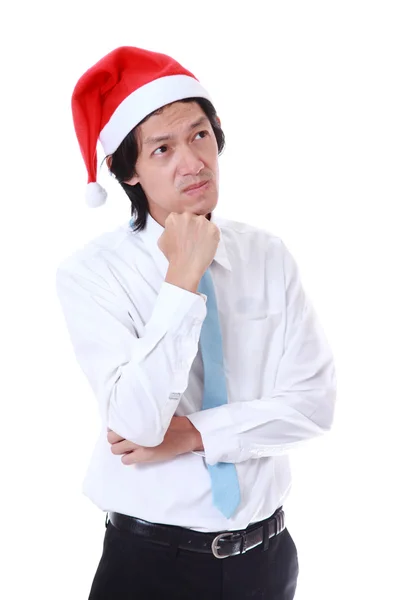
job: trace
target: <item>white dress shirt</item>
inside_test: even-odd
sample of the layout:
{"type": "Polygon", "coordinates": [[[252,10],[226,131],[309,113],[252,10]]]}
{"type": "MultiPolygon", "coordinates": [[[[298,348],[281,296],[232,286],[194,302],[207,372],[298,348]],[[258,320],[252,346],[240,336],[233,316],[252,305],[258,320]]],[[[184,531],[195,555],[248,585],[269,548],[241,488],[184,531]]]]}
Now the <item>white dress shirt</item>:
{"type": "Polygon", "coordinates": [[[336,392],[336,377],[331,350],[313,309],[303,290],[295,261],[280,238],[260,228],[213,215],[211,220],[221,229],[220,241],[210,269],[215,288],[223,341],[224,361],[229,404],[202,411],[203,387],[203,365],[198,343],[206,311],[206,295],[193,293],[164,281],[169,263],[156,244],[164,229],[149,215],[145,231],[134,233],[128,223],[98,237],[62,261],[57,270],[57,291],[77,360],[88,380],[98,403],[102,426],[83,485],[83,492],[103,511],[115,511],[153,522],[182,526],[204,532],[241,529],[252,523],[268,517],[284,502],[289,493],[291,481],[288,453],[296,446],[329,430],[332,424],[336,392]],[[167,461],[126,466],[112,451],[107,439],[107,426],[124,438],[143,446],[155,446],[161,443],[173,415],[188,417],[201,434],[205,452],[188,452],[167,461]],[[227,520],[213,504],[210,478],[206,464],[214,464],[219,461],[235,463],[241,490],[241,503],[232,517],[227,520]]]}

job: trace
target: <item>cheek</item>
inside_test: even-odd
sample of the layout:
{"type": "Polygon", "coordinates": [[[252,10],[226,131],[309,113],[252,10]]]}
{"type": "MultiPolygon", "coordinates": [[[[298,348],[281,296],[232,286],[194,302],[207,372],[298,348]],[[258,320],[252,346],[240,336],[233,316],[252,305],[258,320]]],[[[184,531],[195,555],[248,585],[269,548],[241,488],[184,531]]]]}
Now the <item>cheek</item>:
{"type": "Polygon", "coordinates": [[[141,179],[141,184],[146,194],[152,197],[160,198],[168,195],[170,190],[174,190],[174,178],[173,174],[162,168],[160,169],[153,169],[146,173],[145,174],[144,178],[141,179]]]}
{"type": "Polygon", "coordinates": [[[212,170],[217,171],[218,169],[218,149],[216,144],[215,144],[211,146],[209,154],[209,159],[212,170]]]}
{"type": "Polygon", "coordinates": [[[209,165],[209,167],[214,174],[215,178],[218,179],[219,175],[219,171],[218,156],[219,155],[215,154],[214,155],[211,159],[209,165]]]}

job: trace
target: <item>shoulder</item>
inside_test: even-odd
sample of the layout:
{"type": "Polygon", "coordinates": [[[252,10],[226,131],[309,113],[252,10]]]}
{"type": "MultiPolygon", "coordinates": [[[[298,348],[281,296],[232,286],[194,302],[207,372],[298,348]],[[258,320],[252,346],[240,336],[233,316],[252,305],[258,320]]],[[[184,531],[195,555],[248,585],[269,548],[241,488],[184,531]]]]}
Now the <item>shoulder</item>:
{"type": "Polygon", "coordinates": [[[299,284],[301,277],[299,266],[293,253],[281,237],[264,228],[250,224],[228,219],[216,215],[212,222],[218,225],[225,240],[226,248],[231,258],[235,261],[241,260],[252,271],[261,269],[263,264],[269,279],[276,282],[279,277],[281,282],[287,289],[292,284],[299,284]]]}
{"type": "Polygon", "coordinates": [[[283,244],[282,238],[265,228],[243,222],[230,219],[217,215],[213,215],[213,221],[220,229],[222,235],[227,243],[236,247],[245,248],[257,251],[281,251],[283,244]]]}
{"type": "Polygon", "coordinates": [[[111,269],[111,264],[124,244],[128,242],[134,234],[127,224],[122,224],[113,230],[105,232],[87,242],[82,246],[77,248],[70,254],[65,257],[58,263],[56,271],[56,279],[76,282],[88,281],[107,287],[112,278],[111,269]]]}

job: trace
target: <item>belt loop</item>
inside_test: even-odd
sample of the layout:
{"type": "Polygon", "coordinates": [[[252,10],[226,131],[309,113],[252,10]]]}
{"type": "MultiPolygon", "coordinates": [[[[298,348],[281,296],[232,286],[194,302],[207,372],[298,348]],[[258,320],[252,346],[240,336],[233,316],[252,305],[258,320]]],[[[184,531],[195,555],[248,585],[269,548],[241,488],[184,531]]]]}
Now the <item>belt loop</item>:
{"type": "Polygon", "coordinates": [[[247,550],[247,544],[246,531],[242,531],[241,534],[240,533],[242,540],[241,538],[240,550],[240,554],[244,554],[247,550]]]}
{"type": "Polygon", "coordinates": [[[276,524],[275,536],[276,536],[280,533],[281,529],[281,516],[280,512],[277,512],[275,515],[275,526],[276,524]]]}
{"type": "Polygon", "coordinates": [[[269,545],[269,527],[267,523],[263,526],[263,534],[262,551],[266,551],[268,549],[269,545]]]}

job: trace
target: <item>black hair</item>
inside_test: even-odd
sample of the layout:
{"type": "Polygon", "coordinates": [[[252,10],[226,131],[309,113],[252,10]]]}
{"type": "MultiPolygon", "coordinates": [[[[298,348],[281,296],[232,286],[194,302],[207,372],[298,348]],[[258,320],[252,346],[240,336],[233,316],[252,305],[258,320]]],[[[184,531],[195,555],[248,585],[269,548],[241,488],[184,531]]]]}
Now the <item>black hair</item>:
{"type": "MultiPolygon", "coordinates": [[[[147,198],[140,184],[130,185],[124,182],[135,176],[135,168],[138,156],[138,151],[137,128],[150,117],[163,111],[164,106],[148,115],[133,128],[124,139],[116,150],[111,156],[111,163],[109,169],[112,174],[118,181],[131,201],[131,216],[134,217],[134,231],[145,229],[149,206],[147,198]]],[[[225,137],[214,107],[210,101],[204,98],[194,97],[180,100],[180,102],[196,102],[202,109],[208,118],[212,127],[217,143],[219,155],[225,147],[225,137]]],[[[207,217],[211,220],[211,212],[207,217]]]]}

